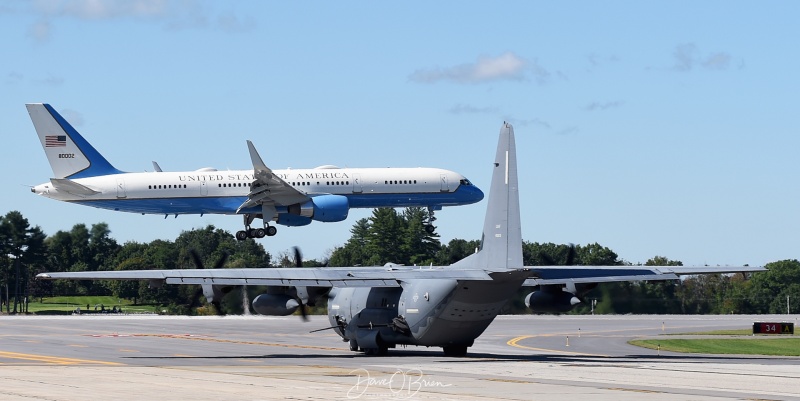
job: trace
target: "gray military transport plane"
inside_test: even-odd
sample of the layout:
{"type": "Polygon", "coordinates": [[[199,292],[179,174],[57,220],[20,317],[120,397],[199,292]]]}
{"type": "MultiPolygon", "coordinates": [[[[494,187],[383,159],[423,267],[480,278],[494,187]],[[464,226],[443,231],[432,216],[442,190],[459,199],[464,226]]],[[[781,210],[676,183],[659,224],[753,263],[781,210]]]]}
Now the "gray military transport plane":
{"type": "Polygon", "coordinates": [[[389,264],[379,267],[210,269],[71,272],[38,274],[39,279],[103,280],[149,280],[151,285],[172,284],[200,284],[209,303],[218,304],[224,294],[233,287],[251,285],[268,286],[268,292],[253,299],[253,307],[256,312],[268,315],[286,315],[328,297],[328,314],[331,327],[345,341],[349,341],[351,350],[380,355],[400,344],[442,348],[447,356],[464,356],[476,338],[480,336],[521,286],[539,287],[526,298],[526,304],[536,312],[563,312],[572,309],[588,291],[601,282],[677,279],[678,275],[762,271],[761,267],[740,266],[719,268],[709,267],[641,266],[523,266],[518,179],[513,127],[505,122],[500,131],[483,231],[481,246],[477,252],[449,266],[412,267],[389,264]]]}

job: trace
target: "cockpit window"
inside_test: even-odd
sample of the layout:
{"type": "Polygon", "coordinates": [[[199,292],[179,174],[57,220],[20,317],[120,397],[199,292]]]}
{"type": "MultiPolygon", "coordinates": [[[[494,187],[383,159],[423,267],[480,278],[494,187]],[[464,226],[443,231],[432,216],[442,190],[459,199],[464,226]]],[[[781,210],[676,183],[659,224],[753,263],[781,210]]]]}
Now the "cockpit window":
{"type": "Polygon", "coordinates": [[[466,185],[470,186],[472,185],[470,181],[469,180],[464,178],[465,179],[461,179],[460,182],[461,185],[466,185]]]}

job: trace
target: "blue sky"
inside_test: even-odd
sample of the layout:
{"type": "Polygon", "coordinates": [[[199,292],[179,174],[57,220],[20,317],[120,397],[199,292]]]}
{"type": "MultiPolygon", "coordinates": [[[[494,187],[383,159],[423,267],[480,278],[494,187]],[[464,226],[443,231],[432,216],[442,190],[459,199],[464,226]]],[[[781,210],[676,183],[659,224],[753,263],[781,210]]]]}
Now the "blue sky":
{"type": "MultiPolygon", "coordinates": [[[[520,170],[523,238],[528,241],[587,244],[597,242],[617,252],[621,259],[637,264],[659,254],[689,264],[761,264],[798,256],[798,178],[800,63],[798,49],[800,2],[701,2],[377,2],[147,1],[54,0],[0,2],[0,133],[4,139],[2,214],[16,209],[50,235],[79,223],[107,222],[117,240],[147,242],[157,238],[173,239],[182,231],[211,224],[235,232],[242,223],[237,216],[182,216],[178,219],[110,212],[35,197],[25,186],[46,182],[52,174],[23,103],[50,102],[119,170],[148,171],[154,159],[166,170],[251,168],[245,140],[253,140],[267,164],[275,169],[330,164],[353,167],[440,167],[460,172],[486,191],[498,133],[503,120],[515,125],[520,170]]],[[[353,210],[346,222],[279,228],[278,237],[260,240],[273,255],[299,244],[308,258],[319,258],[348,239],[353,222],[371,212],[353,210]]],[[[479,238],[486,201],[473,205],[446,209],[436,214],[442,240],[479,238]]]]}

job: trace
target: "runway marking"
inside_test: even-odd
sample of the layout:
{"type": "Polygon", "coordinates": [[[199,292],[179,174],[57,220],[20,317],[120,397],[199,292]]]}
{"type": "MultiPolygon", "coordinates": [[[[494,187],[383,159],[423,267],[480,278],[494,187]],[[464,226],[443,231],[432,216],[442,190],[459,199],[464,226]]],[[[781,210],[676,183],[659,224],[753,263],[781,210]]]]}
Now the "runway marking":
{"type": "Polygon", "coordinates": [[[485,378],[481,379],[484,380],[496,382],[510,383],[527,384],[531,384],[531,381],[521,380],[510,379],[490,378],[485,378]]]}
{"type": "Polygon", "coordinates": [[[208,341],[222,343],[265,346],[290,348],[307,349],[312,349],[332,351],[338,351],[347,352],[341,348],[337,348],[311,345],[300,345],[284,343],[276,343],[253,341],[245,341],[223,339],[192,335],[147,334],[133,334],[132,337],[152,337],[169,338],[189,340],[208,341]]]}
{"type": "Polygon", "coordinates": [[[117,366],[124,365],[120,363],[103,361],[81,359],[50,356],[0,351],[0,358],[5,358],[46,363],[50,364],[63,365],[95,364],[117,366]]]}
{"type": "Polygon", "coordinates": [[[518,342],[529,338],[540,337],[536,335],[524,335],[512,339],[507,342],[507,345],[518,348],[536,351],[551,352],[563,354],[574,355],[588,356],[601,357],[610,357],[607,355],[597,354],[593,354],[582,352],[576,352],[559,350],[540,348],[526,346],[518,344],[518,342]]]}

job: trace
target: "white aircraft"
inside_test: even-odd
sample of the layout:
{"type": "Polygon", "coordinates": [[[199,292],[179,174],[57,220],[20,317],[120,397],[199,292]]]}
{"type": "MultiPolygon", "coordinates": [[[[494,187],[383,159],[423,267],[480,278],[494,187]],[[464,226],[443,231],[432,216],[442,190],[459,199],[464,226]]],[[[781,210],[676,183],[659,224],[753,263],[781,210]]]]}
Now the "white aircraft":
{"type": "Polygon", "coordinates": [[[221,171],[207,167],[195,171],[165,172],[153,161],[155,172],[129,173],[116,169],[60,115],[48,104],[37,103],[26,106],[54,174],[50,181],[33,187],[33,193],[53,199],[110,210],[148,214],[180,215],[185,214],[243,214],[245,229],[236,233],[237,240],[276,235],[277,229],[268,222],[289,226],[304,226],[314,221],[335,222],[346,220],[350,208],[407,207],[427,207],[431,214],[425,229],[433,233],[434,211],[446,206],[455,206],[475,203],[483,199],[483,192],[463,176],[452,171],[433,168],[340,168],[328,165],[310,169],[271,170],[263,161],[251,141],[246,141],[254,169],[221,171]],[[251,228],[254,218],[263,218],[263,228],[251,228]]]}

